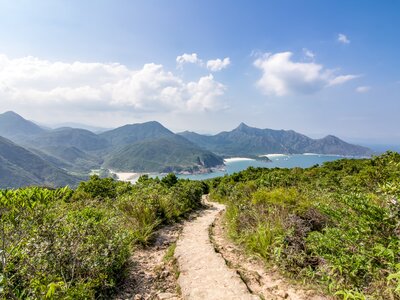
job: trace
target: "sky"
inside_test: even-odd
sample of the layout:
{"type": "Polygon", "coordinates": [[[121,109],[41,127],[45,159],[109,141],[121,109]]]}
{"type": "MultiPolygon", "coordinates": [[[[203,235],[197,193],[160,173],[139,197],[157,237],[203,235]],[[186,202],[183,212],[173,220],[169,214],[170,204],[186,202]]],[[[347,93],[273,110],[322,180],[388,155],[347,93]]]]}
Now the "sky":
{"type": "Polygon", "coordinates": [[[156,120],[175,132],[187,130],[210,134],[232,129],[242,122],[254,127],[278,129],[292,129],[315,138],[331,134],[355,142],[400,144],[399,116],[400,106],[400,2],[393,0],[382,1],[348,0],[339,1],[299,0],[262,1],[160,0],[132,1],[77,0],[7,1],[0,0],[0,113],[11,110],[42,124],[53,125],[71,122],[111,128],[126,124],[156,120]]]}

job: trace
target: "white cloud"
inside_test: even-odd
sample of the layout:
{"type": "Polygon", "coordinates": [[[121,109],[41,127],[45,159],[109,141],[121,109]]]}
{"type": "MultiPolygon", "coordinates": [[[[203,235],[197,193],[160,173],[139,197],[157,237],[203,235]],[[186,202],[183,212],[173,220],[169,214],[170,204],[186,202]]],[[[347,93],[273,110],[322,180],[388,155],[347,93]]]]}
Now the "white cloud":
{"type": "Polygon", "coordinates": [[[306,48],[303,48],[303,52],[306,57],[312,59],[316,58],[315,57],[315,54],[311,51],[306,48]]]}
{"type": "Polygon", "coordinates": [[[339,33],[337,39],[337,41],[343,44],[349,44],[350,42],[350,41],[346,35],[341,33],[339,33]]]}
{"type": "Polygon", "coordinates": [[[212,75],[202,77],[194,81],[186,81],[181,77],[168,71],[161,65],[152,63],[146,64],[139,70],[133,70],[121,64],[115,63],[94,63],[76,62],[70,63],[45,61],[34,57],[27,57],[16,59],[10,59],[4,55],[0,55],[0,107],[7,110],[17,106],[24,107],[36,107],[65,109],[67,114],[68,109],[107,110],[112,110],[144,112],[160,112],[164,111],[187,112],[207,111],[218,110],[225,107],[220,98],[225,93],[225,86],[214,79],[212,75]]]}
{"type": "Polygon", "coordinates": [[[185,53],[177,57],[176,60],[178,66],[182,67],[183,64],[188,63],[196,64],[200,65],[202,64],[202,60],[197,57],[199,56],[195,53],[189,54],[185,53]]]}
{"type": "Polygon", "coordinates": [[[371,87],[369,86],[360,86],[355,89],[357,91],[355,92],[361,93],[365,93],[371,90],[371,87]]]}
{"type": "Polygon", "coordinates": [[[338,76],[333,78],[329,80],[329,82],[328,86],[330,86],[339,85],[351,80],[355,79],[361,76],[359,75],[340,75],[338,76]]]}
{"type": "Polygon", "coordinates": [[[255,60],[253,65],[262,70],[262,76],[257,82],[257,86],[267,95],[285,96],[291,94],[306,94],[315,92],[329,86],[342,84],[359,76],[355,75],[335,75],[333,71],[326,69],[321,65],[314,62],[295,62],[291,59],[293,54],[290,52],[283,52],[274,54],[267,53],[255,60]]]}
{"type": "Polygon", "coordinates": [[[231,58],[227,57],[222,60],[218,58],[219,59],[212,60],[208,60],[207,63],[207,68],[213,72],[219,71],[229,66],[230,64],[230,59],[231,58]]]}

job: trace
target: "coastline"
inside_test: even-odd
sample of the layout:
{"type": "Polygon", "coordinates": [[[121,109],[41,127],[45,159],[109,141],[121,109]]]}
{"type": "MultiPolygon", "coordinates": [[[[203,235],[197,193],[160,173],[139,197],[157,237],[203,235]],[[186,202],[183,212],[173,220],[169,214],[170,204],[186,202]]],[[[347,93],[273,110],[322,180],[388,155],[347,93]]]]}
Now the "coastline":
{"type": "MultiPolygon", "coordinates": [[[[361,159],[366,157],[348,156],[333,154],[320,154],[314,153],[292,154],[275,153],[271,154],[260,155],[258,158],[254,157],[232,157],[224,158],[224,165],[217,166],[212,168],[200,168],[195,171],[188,170],[174,173],[180,178],[182,178],[198,180],[221,176],[226,174],[243,170],[250,166],[272,168],[276,167],[281,168],[288,168],[297,167],[306,168],[317,164],[321,164],[325,162],[343,158],[356,159],[361,159]]],[[[129,172],[125,171],[107,170],[112,174],[116,176],[118,180],[134,183],[143,175],[147,175],[153,178],[157,177],[161,178],[167,175],[169,173],[153,172],[129,172]]]]}

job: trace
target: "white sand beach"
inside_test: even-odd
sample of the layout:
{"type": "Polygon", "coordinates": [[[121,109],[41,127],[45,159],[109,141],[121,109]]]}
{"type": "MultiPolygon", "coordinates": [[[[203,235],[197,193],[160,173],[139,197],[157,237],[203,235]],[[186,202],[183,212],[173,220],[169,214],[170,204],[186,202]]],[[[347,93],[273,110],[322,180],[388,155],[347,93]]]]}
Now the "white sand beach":
{"type": "Polygon", "coordinates": [[[234,157],[232,158],[228,158],[224,159],[225,164],[226,163],[240,161],[250,161],[255,159],[240,157],[234,157]]]}

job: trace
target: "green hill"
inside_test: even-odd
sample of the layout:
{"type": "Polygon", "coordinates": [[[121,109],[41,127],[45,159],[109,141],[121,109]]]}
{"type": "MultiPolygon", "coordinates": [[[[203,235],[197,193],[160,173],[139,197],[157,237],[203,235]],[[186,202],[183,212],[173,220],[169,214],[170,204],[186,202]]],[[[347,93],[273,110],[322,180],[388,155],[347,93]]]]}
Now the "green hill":
{"type": "Polygon", "coordinates": [[[372,151],[368,148],[347,143],[331,135],[321,139],[312,139],[304,135],[291,130],[282,130],[262,129],[250,127],[242,122],[238,127],[231,131],[227,132],[222,132],[216,135],[211,136],[203,135],[187,131],[179,134],[182,136],[203,148],[224,156],[255,156],[273,153],[299,154],[304,153],[333,154],[342,155],[365,156],[371,155],[372,151]]]}
{"type": "Polygon", "coordinates": [[[19,115],[11,111],[0,114],[0,135],[9,139],[16,141],[35,135],[41,134],[46,131],[34,123],[25,119],[19,115]]]}
{"type": "Polygon", "coordinates": [[[76,177],[69,174],[65,171],[44,160],[39,156],[24,148],[19,146],[7,139],[0,137],[0,188],[11,188],[30,185],[40,185],[54,187],[63,186],[65,185],[76,186],[83,178],[76,177]]]}
{"type": "Polygon", "coordinates": [[[140,124],[136,124],[126,125],[103,133],[99,135],[113,145],[112,150],[105,157],[104,167],[120,171],[155,172],[165,172],[200,171],[223,164],[223,159],[208,151],[203,149],[180,136],[175,134],[157,122],[153,121],[140,124]]]}
{"type": "Polygon", "coordinates": [[[155,121],[148,122],[139,124],[131,124],[127,125],[108,131],[99,134],[99,136],[107,141],[114,146],[122,146],[149,139],[153,139],[174,136],[175,134],[163,126],[159,123],[155,121]]]}
{"type": "Polygon", "coordinates": [[[181,137],[173,134],[172,136],[159,138],[135,143],[121,148],[111,153],[105,160],[104,166],[111,169],[121,171],[155,172],[176,172],[189,171],[193,172],[200,171],[223,164],[223,159],[209,151],[204,150],[192,143],[181,137]]]}

